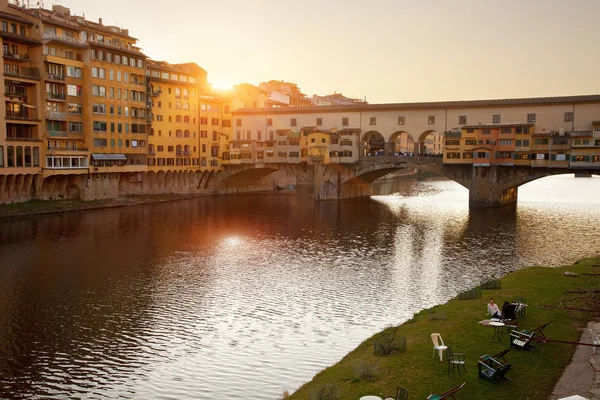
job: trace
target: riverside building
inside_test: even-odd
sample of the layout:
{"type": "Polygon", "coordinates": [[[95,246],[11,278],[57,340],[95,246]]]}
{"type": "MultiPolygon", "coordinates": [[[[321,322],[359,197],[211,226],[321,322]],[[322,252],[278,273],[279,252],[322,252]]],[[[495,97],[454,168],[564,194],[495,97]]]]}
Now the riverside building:
{"type": "Polygon", "coordinates": [[[194,63],[178,64],[149,60],[126,29],[88,20],[71,14],[68,8],[55,5],[50,9],[21,7],[16,0],[0,0],[0,36],[3,52],[0,80],[4,86],[0,126],[0,204],[33,199],[101,199],[136,193],[198,192],[208,188],[207,183],[229,164],[294,164],[307,163],[346,164],[359,163],[373,157],[399,157],[415,155],[443,155],[444,164],[464,164],[482,167],[505,166],[600,168],[600,99],[599,95],[539,98],[392,104],[368,104],[362,101],[326,106],[301,107],[307,103],[294,84],[271,81],[263,89],[249,84],[238,84],[231,93],[219,95],[209,90],[206,71],[194,63]],[[274,92],[298,98],[303,102],[275,101],[274,92]]]}

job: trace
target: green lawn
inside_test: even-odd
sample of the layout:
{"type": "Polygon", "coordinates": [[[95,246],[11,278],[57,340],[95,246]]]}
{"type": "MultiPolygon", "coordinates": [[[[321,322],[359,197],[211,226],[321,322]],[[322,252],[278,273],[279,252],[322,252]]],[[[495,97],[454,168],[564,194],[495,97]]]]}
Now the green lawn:
{"type": "Polygon", "coordinates": [[[339,362],[321,372],[289,397],[289,399],[310,399],[311,391],[324,385],[335,384],[341,392],[341,399],[358,399],[363,395],[395,396],[397,387],[402,386],[409,390],[409,399],[425,399],[431,392],[439,394],[467,380],[467,385],[456,396],[460,399],[546,399],[572,356],[576,346],[554,343],[538,343],[534,351],[512,350],[506,357],[513,368],[506,376],[512,381],[504,381],[497,384],[478,378],[477,359],[484,354],[494,355],[509,346],[509,336],[505,334],[502,341],[492,341],[493,328],[481,326],[478,322],[486,317],[486,302],[493,296],[498,304],[521,297],[526,298],[528,306],[526,319],[519,321],[519,327],[532,329],[549,321],[553,322],[543,331],[549,339],[577,341],[587,321],[591,319],[590,314],[569,312],[562,309],[544,308],[548,305],[557,306],[565,295],[564,291],[579,288],[600,287],[600,278],[587,276],[565,277],[562,273],[567,270],[579,273],[600,273],[600,268],[592,268],[593,260],[588,258],[568,267],[560,268],[527,268],[511,274],[502,279],[502,288],[495,290],[483,290],[482,298],[473,300],[460,300],[454,299],[447,303],[419,313],[410,321],[401,326],[399,333],[406,337],[407,352],[386,356],[374,356],[373,337],[369,338],[339,362]],[[442,364],[438,358],[432,358],[432,342],[430,336],[433,332],[440,332],[445,342],[455,352],[465,353],[467,373],[460,377],[456,370],[448,375],[445,355],[442,364]],[[378,371],[372,381],[355,377],[354,368],[360,364],[377,366],[378,371]],[[447,320],[431,321],[428,317],[432,311],[446,313],[447,320]]]}

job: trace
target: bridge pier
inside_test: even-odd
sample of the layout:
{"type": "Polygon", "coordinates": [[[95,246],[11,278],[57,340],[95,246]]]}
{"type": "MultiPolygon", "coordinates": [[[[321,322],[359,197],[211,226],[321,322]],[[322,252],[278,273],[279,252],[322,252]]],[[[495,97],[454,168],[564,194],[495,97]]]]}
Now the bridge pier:
{"type": "Polygon", "coordinates": [[[506,167],[497,166],[483,167],[476,166],[472,168],[472,174],[469,186],[469,207],[497,207],[516,203],[518,196],[518,187],[514,186],[506,188],[504,187],[506,171],[506,167]]]}

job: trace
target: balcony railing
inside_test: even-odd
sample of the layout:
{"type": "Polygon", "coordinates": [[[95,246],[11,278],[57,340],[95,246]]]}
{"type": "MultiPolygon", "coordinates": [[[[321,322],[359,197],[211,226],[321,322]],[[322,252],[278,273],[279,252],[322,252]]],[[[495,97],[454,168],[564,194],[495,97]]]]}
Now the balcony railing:
{"type": "Polygon", "coordinates": [[[17,98],[26,102],[27,94],[26,92],[16,92],[9,90],[5,90],[5,96],[13,98],[17,98]]]}
{"type": "Polygon", "coordinates": [[[41,140],[34,136],[35,135],[31,132],[21,132],[15,133],[11,132],[7,132],[6,140],[25,141],[41,141],[41,140]]]}
{"type": "Polygon", "coordinates": [[[67,35],[60,35],[56,33],[43,33],[42,35],[42,39],[45,40],[52,40],[50,39],[62,41],[68,43],[82,46],[85,45],[84,41],[78,38],[66,36],[67,35]]]}
{"type": "Polygon", "coordinates": [[[38,68],[34,67],[20,67],[15,71],[5,72],[4,75],[6,76],[20,78],[36,80],[40,80],[40,76],[38,68]]]}
{"type": "Polygon", "coordinates": [[[24,54],[18,55],[20,54],[15,54],[5,51],[4,51],[3,56],[4,54],[4,57],[19,61],[27,61],[29,60],[29,56],[28,54],[24,54]]]}
{"type": "Polygon", "coordinates": [[[83,152],[87,152],[88,150],[88,148],[78,147],[77,148],[71,147],[48,147],[47,150],[49,152],[64,151],[83,152]]]}
{"type": "Polygon", "coordinates": [[[46,92],[46,95],[47,99],[56,100],[65,100],[66,98],[66,94],[64,93],[60,93],[46,92]]]}
{"type": "Polygon", "coordinates": [[[65,131],[47,131],[48,136],[53,137],[60,137],[64,138],[68,137],[68,133],[65,131]]]}
{"type": "Polygon", "coordinates": [[[66,120],[67,116],[68,115],[64,112],[56,112],[52,111],[46,113],[46,117],[47,119],[58,120],[66,120]]]}
{"type": "Polygon", "coordinates": [[[37,120],[37,115],[35,111],[31,111],[26,108],[22,108],[20,112],[16,112],[9,110],[6,111],[6,119],[11,120],[37,120]]]}
{"type": "Polygon", "coordinates": [[[45,77],[47,80],[60,81],[65,81],[65,77],[66,76],[57,74],[47,72],[45,73],[45,77]]]}

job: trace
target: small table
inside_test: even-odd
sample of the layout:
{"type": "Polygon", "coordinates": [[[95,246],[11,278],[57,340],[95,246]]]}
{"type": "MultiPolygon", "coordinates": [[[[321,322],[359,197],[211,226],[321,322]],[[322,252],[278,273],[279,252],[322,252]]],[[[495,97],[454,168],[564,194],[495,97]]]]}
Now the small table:
{"type": "Polygon", "coordinates": [[[492,341],[496,338],[498,338],[499,342],[501,339],[502,331],[505,324],[502,322],[491,321],[490,323],[489,321],[489,326],[492,326],[494,329],[494,336],[492,337],[492,341]]]}

